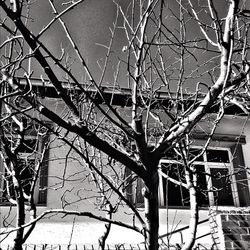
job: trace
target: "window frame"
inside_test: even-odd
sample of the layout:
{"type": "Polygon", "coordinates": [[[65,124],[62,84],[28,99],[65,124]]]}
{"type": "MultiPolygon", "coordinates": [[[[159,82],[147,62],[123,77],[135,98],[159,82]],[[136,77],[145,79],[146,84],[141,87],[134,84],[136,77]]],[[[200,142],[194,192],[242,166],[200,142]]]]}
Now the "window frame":
{"type": "MultiPolygon", "coordinates": [[[[39,170],[38,177],[36,181],[34,193],[34,200],[36,205],[39,206],[46,206],[47,204],[47,194],[48,172],[48,152],[45,152],[45,156],[39,170]],[[43,177],[44,179],[44,174],[46,179],[45,184],[42,180],[43,177]]],[[[38,134],[33,133],[33,129],[30,134],[25,135],[25,140],[33,139],[36,140],[37,148],[36,152],[32,153],[28,152],[21,152],[19,153],[20,159],[26,159],[28,158],[35,161],[34,166],[35,167],[38,162],[40,158],[41,157],[36,155],[40,154],[41,155],[43,148],[43,146],[47,140],[49,136],[47,133],[44,137],[38,134]]],[[[9,206],[11,202],[7,200],[9,199],[3,197],[5,181],[1,178],[0,181],[0,206],[9,206]]],[[[6,172],[7,171],[4,166],[3,164],[3,160],[1,157],[0,162],[0,171],[4,176],[6,172]]],[[[49,149],[46,150],[49,151],[49,149]]]]}
{"type": "MultiPolygon", "coordinates": [[[[207,148],[207,150],[220,150],[227,151],[229,159],[229,163],[219,162],[208,162],[207,159],[207,155],[206,151],[202,156],[203,157],[203,161],[195,161],[194,160],[193,165],[204,165],[205,172],[209,174],[207,175],[206,174],[206,179],[208,190],[212,187],[212,181],[211,176],[209,176],[211,173],[210,169],[212,168],[217,169],[228,169],[229,174],[234,172],[233,159],[233,157],[231,151],[229,147],[219,147],[215,146],[215,147],[212,146],[207,148]]],[[[159,203],[160,207],[165,207],[164,200],[163,178],[164,178],[162,174],[162,167],[161,165],[165,163],[166,164],[176,163],[176,161],[175,160],[165,159],[164,158],[160,160],[159,165],[159,193],[158,191],[159,199],[159,203]]],[[[236,178],[234,174],[232,174],[230,178],[232,178],[230,185],[232,192],[233,204],[234,202],[233,206],[238,207],[240,206],[240,204],[238,192],[237,187],[236,178]]],[[[208,206],[201,206],[205,208],[211,206],[232,206],[230,205],[216,205],[215,202],[215,197],[214,192],[208,192],[208,199],[209,203],[208,206]]],[[[180,206],[168,205],[169,208],[174,207],[183,208],[181,209],[189,208],[189,206],[180,206]]],[[[195,149],[201,149],[204,147],[200,146],[193,146],[190,148],[195,149]]]]}

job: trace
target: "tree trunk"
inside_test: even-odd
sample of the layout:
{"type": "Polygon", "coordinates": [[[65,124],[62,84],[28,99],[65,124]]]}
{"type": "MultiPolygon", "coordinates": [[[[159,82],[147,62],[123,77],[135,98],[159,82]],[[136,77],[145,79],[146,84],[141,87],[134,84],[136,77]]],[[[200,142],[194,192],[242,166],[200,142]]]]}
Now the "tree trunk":
{"type": "MultiPolygon", "coordinates": [[[[106,242],[107,239],[109,235],[111,228],[111,223],[106,223],[105,226],[105,230],[103,234],[98,240],[99,244],[99,248],[97,249],[104,250],[105,250],[106,242]]],[[[112,220],[113,210],[113,208],[110,202],[108,200],[107,203],[106,207],[107,211],[106,218],[110,220],[112,220]]]]}
{"type": "MultiPolygon", "coordinates": [[[[30,220],[32,220],[36,219],[37,214],[35,213],[37,212],[36,205],[34,202],[33,195],[35,194],[32,194],[32,197],[30,203],[30,210],[29,212],[30,216],[30,220]]],[[[25,242],[28,238],[34,229],[36,225],[36,222],[34,222],[29,228],[27,232],[25,234],[23,238],[23,245],[25,242]]]]}
{"type": "MultiPolygon", "coordinates": [[[[19,227],[23,225],[25,221],[25,215],[24,202],[22,201],[19,203],[17,200],[17,227],[19,227]]],[[[23,228],[19,228],[16,233],[16,238],[15,236],[13,250],[22,250],[23,238],[24,233],[24,229],[23,228]]]]}
{"type": "Polygon", "coordinates": [[[192,184],[189,190],[190,198],[190,213],[189,232],[189,236],[187,240],[181,250],[189,250],[193,249],[194,244],[196,239],[197,228],[199,216],[198,211],[197,197],[197,193],[195,188],[192,184]]]}
{"type": "Polygon", "coordinates": [[[159,180],[158,171],[157,171],[152,175],[150,174],[151,178],[149,179],[151,179],[148,185],[146,183],[146,189],[144,195],[145,208],[146,228],[146,247],[147,250],[157,250],[159,246],[158,247],[158,242],[159,220],[159,209],[158,192],[159,180]]]}
{"type": "MultiPolygon", "coordinates": [[[[23,226],[25,222],[25,208],[23,192],[19,181],[20,178],[16,177],[13,177],[13,181],[15,190],[16,201],[17,205],[16,210],[17,208],[17,221],[16,225],[18,229],[16,233],[16,238],[15,236],[13,250],[22,250],[23,239],[24,235],[24,228],[21,228],[21,226],[23,226]]],[[[19,172],[18,174],[16,173],[19,177],[19,172]]]]}

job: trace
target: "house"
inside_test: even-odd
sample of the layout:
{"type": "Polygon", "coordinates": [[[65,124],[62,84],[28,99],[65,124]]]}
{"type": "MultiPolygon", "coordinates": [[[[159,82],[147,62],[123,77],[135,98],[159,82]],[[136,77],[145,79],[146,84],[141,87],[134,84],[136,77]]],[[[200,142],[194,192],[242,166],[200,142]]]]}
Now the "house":
{"type": "MultiPolygon", "coordinates": [[[[211,130],[209,119],[215,117],[216,107],[211,114],[199,123],[191,135],[192,145],[189,150],[191,157],[196,157],[193,163],[197,171],[200,191],[197,196],[199,208],[199,222],[197,237],[197,245],[212,246],[213,242],[211,231],[211,224],[208,220],[212,208],[219,211],[221,210],[234,211],[238,209],[247,210],[250,205],[249,175],[250,153],[250,123],[247,116],[240,115],[236,107],[231,107],[226,110],[226,114],[219,124],[206,151],[202,155],[198,155],[203,148],[211,130]]],[[[92,190],[93,180],[90,172],[86,172],[84,165],[78,158],[76,154],[72,153],[67,145],[50,135],[51,143],[40,172],[38,184],[35,189],[35,200],[38,216],[48,210],[61,208],[79,211],[88,211],[105,216],[98,208],[98,199],[92,190]]],[[[178,184],[183,182],[183,171],[174,152],[168,151],[166,155],[160,162],[159,168],[160,178],[159,194],[160,206],[160,238],[168,243],[173,244],[185,242],[190,217],[189,202],[189,196],[185,188],[178,184]]],[[[49,214],[39,221],[26,243],[33,244],[74,244],[97,243],[105,227],[104,223],[87,217],[67,216],[59,214],[49,214]]],[[[6,198],[5,170],[2,162],[0,166],[1,177],[0,184],[0,195],[1,225],[3,231],[15,225],[16,212],[15,207],[10,205],[6,198]]],[[[38,135],[32,127],[26,137],[22,153],[22,157],[31,165],[35,162],[37,155],[30,154],[36,146],[39,155],[46,138],[38,135]]],[[[58,114],[63,115],[64,107],[48,84],[45,88],[40,80],[34,80],[33,83],[41,97],[42,102],[53,109],[58,114]]],[[[139,243],[143,241],[143,237],[136,232],[113,225],[108,240],[110,244],[133,243],[139,243]]],[[[102,88],[107,98],[112,98],[112,103],[121,114],[126,118],[130,110],[129,90],[118,90],[114,92],[108,88],[102,88]]],[[[136,204],[139,212],[143,214],[144,208],[142,193],[143,185],[139,178],[134,184],[126,187],[127,198],[136,204]]],[[[114,214],[114,220],[133,223],[132,211],[127,206],[122,206],[118,212],[114,214]]],[[[1,235],[2,244],[11,244],[14,236],[10,234],[5,239],[5,235],[1,235]]],[[[152,123],[149,131],[154,139],[157,135],[157,129],[152,123]]],[[[158,98],[162,103],[166,98],[163,93],[158,93],[158,98]]],[[[159,115],[164,111],[156,106],[156,111],[159,115]]],[[[28,177],[31,173],[23,173],[28,177]]],[[[129,170],[125,170],[128,177],[129,170]]]]}

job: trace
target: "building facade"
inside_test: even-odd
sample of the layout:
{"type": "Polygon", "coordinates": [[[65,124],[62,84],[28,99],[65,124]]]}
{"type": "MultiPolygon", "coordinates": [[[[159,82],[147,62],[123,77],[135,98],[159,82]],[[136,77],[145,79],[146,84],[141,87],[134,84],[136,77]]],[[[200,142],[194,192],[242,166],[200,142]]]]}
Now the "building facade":
{"type": "MultiPolygon", "coordinates": [[[[192,143],[189,154],[195,158],[193,164],[198,174],[199,191],[197,197],[199,209],[199,222],[196,245],[212,246],[214,242],[209,221],[210,208],[222,209],[247,208],[250,204],[249,178],[250,150],[250,124],[248,117],[239,115],[235,114],[226,114],[219,124],[208,147],[202,155],[198,156],[203,149],[211,128],[207,118],[199,123],[191,135],[192,143]]],[[[92,191],[91,173],[86,171],[83,167],[85,163],[81,162],[76,155],[70,151],[69,146],[58,140],[52,135],[47,135],[51,143],[40,171],[38,183],[35,189],[35,201],[37,205],[37,212],[38,216],[44,212],[53,209],[67,209],[77,211],[91,212],[103,216],[107,216],[98,209],[98,203],[92,191]]],[[[160,239],[169,244],[182,244],[188,236],[187,232],[190,218],[190,212],[189,195],[184,186],[182,166],[178,162],[178,155],[169,150],[159,163],[160,183],[159,187],[160,215],[160,239]]],[[[98,239],[102,236],[105,228],[105,223],[87,217],[75,216],[65,216],[58,214],[49,214],[39,221],[27,241],[28,244],[79,244],[98,243],[98,239]]],[[[5,170],[2,162],[0,167],[1,175],[1,202],[0,206],[2,231],[12,228],[15,224],[16,213],[15,206],[11,206],[6,197],[6,188],[4,180],[5,170]]],[[[140,234],[113,224],[107,242],[111,244],[134,243],[140,243],[144,240],[140,234]]],[[[35,161],[35,155],[30,154],[34,147],[38,148],[38,153],[44,143],[45,137],[41,138],[31,130],[26,139],[26,145],[23,149],[22,156],[31,166],[35,161]]],[[[128,199],[135,204],[139,212],[143,217],[144,207],[142,194],[143,184],[139,179],[126,188],[126,194],[128,199]]],[[[133,224],[132,211],[124,205],[114,215],[115,220],[133,224]]],[[[43,102],[59,114],[63,114],[64,106],[48,92],[43,102]]],[[[121,105],[123,99],[117,95],[115,106],[119,112],[124,112],[124,118],[131,108],[121,105]]],[[[13,233],[5,237],[4,233],[1,237],[1,244],[11,244],[13,240],[13,233]]],[[[216,114],[212,113],[208,115],[212,117],[216,114]]],[[[31,173],[23,173],[27,177],[31,173]]],[[[121,169],[128,175],[127,170],[121,169]]]]}

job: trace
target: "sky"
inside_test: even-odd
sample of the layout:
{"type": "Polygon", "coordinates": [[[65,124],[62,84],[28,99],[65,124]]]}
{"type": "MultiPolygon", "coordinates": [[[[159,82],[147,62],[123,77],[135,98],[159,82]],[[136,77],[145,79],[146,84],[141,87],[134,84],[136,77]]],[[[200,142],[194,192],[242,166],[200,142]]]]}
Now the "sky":
{"type": "MultiPolygon", "coordinates": [[[[112,26],[117,14],[116,6],[112,0],[85,0],[85,1],[72,10],[67,14],[63,18],[73,37],[75,42],[79,47],[84,57],[88,63],[89,67],[97,82],[101,75],[101,71],[98,66],[98,62],[103,65],[105,58],[106,49],[98,44],[108,45],[110,40],[110,28],[112,26]]],[[[47,32],[45,32],[41,39],[45,43],[47,47],[52,49],[55,54],[60,55],[61,51],[61,47],[64,47],[68,53],[72,63],[72,57],[75,57],[75,53],[65,37],[65,33],[58,22],[47,32]]],[[[118,58],[126,61],[126,53],[122,53],[122,49],[128,45],[124,30],[117,28],[114,43],[112,49],[111,58],[105,79],[104,80],[104,84],[113,82],[114,76],[114,72],[117,66],[118,58]]],[[[53,14],[51,14],[51,8],[47,1],[37,1],[33,4],[31,13],[34,17],[34,21],[31,26],[35,33],[37,32],[53,18],[53,14]],[[35,18],[37,14],[39,18],[35,18]]],[[[82,69],[77,62],[72,64],[75,76],[81,81],[83,81],[85,76],[82,69]]],[[[127,83],[127,78],[126,67],[123,63],[120,72],[120,81],[124,87],[127,83]]],[[[126,7],[131,0],[119,0],[118,2],[123,8],[124,12],[126,11],[126,7]]],[[[62,9],[61,4],[66,0],[58,0],[54,2],[57,4],[58,10],[62,9]]],[[[175,0],[169,0],[171,8],[175,9],[176,7],[175,0]]],[[[168,20],[168,25],[172,27],[176,26],[175,21],[168,20]]],[[[118,24],[121,25],[122,21],[121,15],[119,15],[118,24]]],[[[43,72],[37,71],[35,76],[38,76],[43,72]]],[[[59,70],[57,75],[60,75],[59,70]]]]}
{"type": "MultiPolygon", "coordinates": [[[[63,17],[63,19],[67,25],[75,42],[79,48],[87,62],[97,82],[100,77],[101,71],[98,66],[97,62],[104,63],[106,49],[98,44],[108,45],[110,38],[110,29],[116,17],[116,7],[112,0],[85,0],[63,17]]],[[[67,56],[68,62],[72,64],[73,72],[80,81],[83,81],[85,76],[84,72],[75,59],[75,54],[66,37],[64,31],[57,21],[50,29],[42,35],[41,40],[55,55],[60,56],[62,47],[64,48],[67,56]]],[[[33,0],[31,7],[31,15],[32,21],[29,26],[35,35],[54,17],[48,0],[33,0]]],[[[118,59],[126,59],[125,55],[122,51],[122,48],[127,45],[125,34],[121,29],[116,29],[116,38],[114,43],[112,56],[107,75],[103,82],[112,82],[114,77],[113,74],[117,66],[118,59]]],[[[224,18],[228,0],[222,0],[218,1],[214,1],[220,16],[224,18]]],[[[186,34],[194,37],[198,30],[198,26],[191,24],[186,34]]],[[[33,68],[36,69],[33,76],[38,77],[43,73],[36,65],[35,61],[33,59],[32,64],[33,68]]],[[[59,11],[62,10],[62,3],[66,2],[66,0],[53,0],[59,11]]],[[[168,26],[174,29],[177,24],[172,18],[166,19],[168,26]]],[[[165,2],[176,11],[176,0],[169,0],[165,2]]],[[[118,0],[125,11],[127,4],[132,0],[118,0]]],[[[124,67],[120,75],[124,75],[121,79],[122,82],[126,82],[126,68],[124,67]]],[[[205,60],[211,56],[207,54],[198,55],[205,60]]],[[[192,2],[201,4],[205,0],[195,1],[192,2]]],[[[56,68],[57,75],[61,75],[60,71],[56,68]]],[[[189,66],[194,66],[191,60],[189,66]]],[[[121,24],[121,18],[119,18],[118,23],[121,24]]],[[[168,17],[172,14],[171,13],[167,13],[168,17]]],[[[246,3],[249,5],[248,0],[246,3]]]]}
{"type": "MultiPolygon", "coordinates": [[[[112,27],[116,14],[116,7],[112,0],[85,0],[74,8],[70,13],[63,16],[63,18],[73,38],[94,74],[98,76],[97,81],[100,75],[100,71],[97,65],[98,60],[103,61],[105,57],[106,49],[98,44],[108,45],[110,38],[110,27],[112,27]]],[[[79,64],[73,61],[76,56],[59,22],[55,22],[49,30],[42,35],[41,40],[55,55],[60,56],[63,48],[65,49],[65,53],[70,63],[73,63],[73,68],[76,76],[80,81],[83,76],[83,70],[79,66],[79,64]]],[[[38,34],[41,29],[54,17],[51,7],[48,0],[33,0],[31,5],[30,12],[31,22],[29,23],[29,27],[34,34],[38,34]]],[[[118,30],[114,47],[117,50],[121,51],[126,42],[120,30],[118,30]]],[[[32,67],[35,68],[35,72],[33,76],[38,77],[43,74],[41,70],[38,70],[37,64],[32,59],[32,67]]],[[[68,1],[63,0],[56,0],[54,1],[60,13],[62,9],[61,4],[68,1]]],[[[6,37],[2,30],[0,33],[0,45],[4,40],[6,37]]],[[[3,10],[0,10],[0,17],[4,19],[4,14],[3,10]]],[[[0,54],[5,52],[1,49],[0,54]]]]}
{"type": "MultiPolygon", "coordinates": [[[[63,18],[75,42],[86,60],[93,70],[97,67],[97,60],[101,60],[105,55],[105,49],[97,44],[101,44],[108,45],[110,38],[109,26],[110,28],[116,15],[116,8],[112,1],[112,0],[86,0],[68,13],[63,18]]],[[[66,37],[64,31],[57,21],[48,32],[45,32],[41,39],[45,43],[48,48],[52,48],[53,52],[60,56],[62,46],[66,51],[69,55],[72,62],[72,57],[76,56],[66,37]]],[[[48,3],[48,1],[37,1],[34,5],[31,13],[39,13],[39,20],[34,17],[34,21],[31,27],[35,32],[37,32],[45,25],[46,25],[53,16],[50,12],[51,8],[48,3]]],[[[83,75],[81,69],[75,66],[75,74],[79,76],[83,75]]],[[[121,48],[123,46],[122,41],[118,39],[117,43],[119,43],[121,48]]],[[[56,2],[58,6],[65,1],[60,0],[56,2]]],[[[96,75],[97,71],[93,74],[96,75]]]]}

